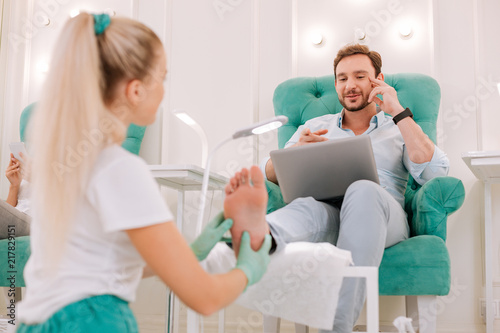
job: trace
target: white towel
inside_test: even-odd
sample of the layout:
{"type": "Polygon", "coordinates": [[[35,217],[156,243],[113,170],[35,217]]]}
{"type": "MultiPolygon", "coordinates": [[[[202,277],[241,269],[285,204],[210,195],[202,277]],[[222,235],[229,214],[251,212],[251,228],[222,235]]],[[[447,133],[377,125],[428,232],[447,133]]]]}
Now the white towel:
{"type": "MultiPolygon", "coordinates": [[[[315,243],[297,242],[287,244],[284,249],[271,255],[271,260],[266,273],[259,282],[247,288],[246,292],[237,299],[236,303],[252,310],[298,323],[321,329],[332,329],[344,269],[353,262],[350,251],[341,250],[328,243],[315,243]]],[[[228,271],[236,265],[236,259],[233,251],[224,244],[218,244],[211,252],[204,263],[204,267],[211,273],[223,273],[228,271]]]]}

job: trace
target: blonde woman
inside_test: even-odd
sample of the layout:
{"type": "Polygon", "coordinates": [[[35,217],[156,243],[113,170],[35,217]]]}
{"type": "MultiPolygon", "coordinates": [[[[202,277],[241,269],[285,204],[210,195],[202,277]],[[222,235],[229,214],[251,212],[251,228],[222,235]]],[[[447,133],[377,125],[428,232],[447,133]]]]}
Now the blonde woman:
{"type": "MultiPolygon", "coordinates": [[[[176,228],[170,212],[162,199],[145,163],[138,157],[127,152],[119,146],[129,124],[148,125],[154,121],[159,104],[163,97],[163,82],[167,74],[165,53],[159,38],[148,28],[135,20],[83,13],[66,23],[55,50],[43,97],[36,109],[31,140],[35,153],[32,170],[33,190],[32,254],[24,272],[28,291],[19,308],[20,332],[137,332],[137,325],[127,303],[133,300],[146,263],[180,298],[186,305],[203,314],[209,314],[231,303],[247,286],[259,280],[264,273],[269,260],[270,236],[262,237],[261,247],[255,251],[250,247],[249,233],[243,233],[236,268],[225,274],[209,275],[198,264],[232,225],[232,220],[225,220],[222,214],[212,221],[190,248],[176,228]]],[[[237,174],[232,180],[225,208],[230,209],[236,224],[265,223],[264,218],[267,195],[261,173],[254,167],[237,174]],[[257,221],[245,220],[245,211],[259,211],[257,221]],[[263,200],[247,200],[250,195],[263,200]]]]}

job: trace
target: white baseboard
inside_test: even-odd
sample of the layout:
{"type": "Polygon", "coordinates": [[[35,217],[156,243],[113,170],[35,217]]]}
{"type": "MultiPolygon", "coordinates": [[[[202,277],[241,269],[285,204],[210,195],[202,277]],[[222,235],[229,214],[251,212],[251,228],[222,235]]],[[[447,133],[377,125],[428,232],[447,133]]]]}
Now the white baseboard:
{"type": "MultiPolygon", "coordinates": [[[[438,322],[437,333],[485,333],[485,325],[477,324],[459,324],[455,323],[451,324],[439,324],[438,322]]],[[[385,323],[381,322],[380,325],[380,333],[389,333],[398,332],[394,326],[389,323],[385,323]]],[[[366,325],[356,325],[354,332],[366,332],[366,325]]],[[[499,331],[500,326],[495,326],[496,329],[495,332],[499,331]]],[[[415,332],[419,333],[418,330],[415,332]]]]}
{"type": "MultiPolygon", "coordinates": [[[[477,324],[451,323],[439,323],[438,321],[437,333],[482,333],[486,332],[485,325],[481,324],[477,324]]],[[[500,332],[500,326],[496,322],[494,332],[500,332]]]]}
{"type": "MultiPolygon", "coordinates": [[[[136,314],[140,333],[161,333],[165,332],[165,315],[136,314]]],[[[437,333],[485,333],[485,325],[479,324],[447,323],[438,323],[437,333]]],[[[230,333],[240,331],[251,333],[262,333],[262,327],[257,325],[250,326],[241,331],[241,324],[234,319],[226,317],[225,332],[230,333]]],[[[204,333],[218,333],[218,324],[215,317],[204,318],[204,333]]],[[[281,333],[295,333],[294,325],[286,321],[282,321],[281,329],[281,333]]],[[[389,333],[397,332],[390,323],[380,322],[381,331],[389,333]]],[[[186,332],[186,318],[182,313],[179,319],[179,332],[176,333],[186,332]]],[[[500,332],[500,324],[495,322],[495,332],[500,332]]],[[[311,330],[311,332],[316,332],[316,330],[311,330]]]]}

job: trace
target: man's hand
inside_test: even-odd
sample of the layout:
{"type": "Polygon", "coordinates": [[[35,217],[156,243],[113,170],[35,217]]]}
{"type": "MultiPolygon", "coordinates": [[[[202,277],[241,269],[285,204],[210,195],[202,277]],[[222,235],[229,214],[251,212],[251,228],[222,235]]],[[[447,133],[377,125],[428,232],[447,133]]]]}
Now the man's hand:
{"type": "Polygon", "coordinates": [[[368,100],[370,103],[373,101],[380,106],[381,110],[389,114],[394,117],[405,109],[399,102],[396,90],[383,81],[377,79],[369,78],[372,84],[373,89],[370,94],[368,100]],[[383,100],[376,96],[380,94],[383,98],[383,100]]]}
{"type": "Polygon", "coordinates": [[[327,141],[328,139],[327,138],[322,136],[323,135],[329,132],[328,131],[327,129],[321,129],[317,131],[313,132],[311,132],[309,128],[305,128],[301,133],[300,137],[298,142],[291,146],[292,147],[300,146],[312,143],[319,142],[327,141]]]}
{"type": "MultiPolygon", "coordinates": [[[[327,129],[322,129],[312,132],[308,127],[302,130],[299,141],[290,147],[302,146],[313,143],[318,142],[328,141],[328,138],[321,136],[329,132],[327,129]]],[[[265,167],[266,176],[268,180],[278,185],[278,181],[271,158],[269,159],[265,167]]]]}

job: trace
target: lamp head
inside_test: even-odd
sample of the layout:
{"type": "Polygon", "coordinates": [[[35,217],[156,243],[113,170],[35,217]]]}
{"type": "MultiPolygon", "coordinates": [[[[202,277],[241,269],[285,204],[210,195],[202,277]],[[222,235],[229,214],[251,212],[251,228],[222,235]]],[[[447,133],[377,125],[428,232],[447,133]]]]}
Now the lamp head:
{"type": "Polygon", "coordinates": [[[173,110],[172,112],[175,116],[188,125],[191,126],[195,124],[197,124],[196,123],[193,118],[192,118],[183,110],[175,109],[177,110],[173,110]]]}
{"type": "Polygon", "coordinates": [[[288,117],[282,115],[275,117],[243,128],[238,130],[233,134],[232,138],[235,139],[252,135],[258,135],[275,129],[280,127],[288,122],[288,117]]]}

